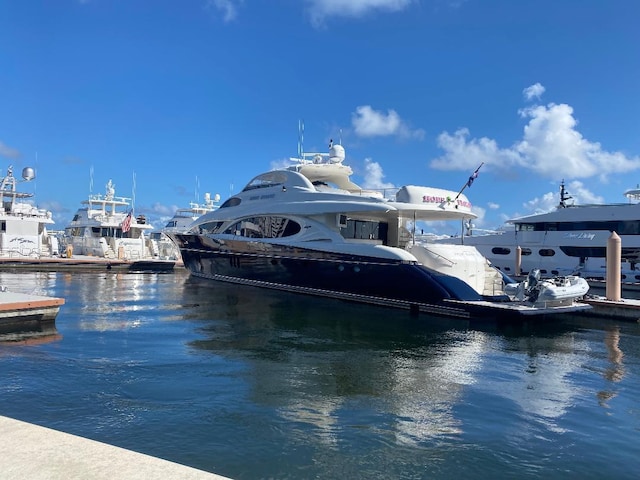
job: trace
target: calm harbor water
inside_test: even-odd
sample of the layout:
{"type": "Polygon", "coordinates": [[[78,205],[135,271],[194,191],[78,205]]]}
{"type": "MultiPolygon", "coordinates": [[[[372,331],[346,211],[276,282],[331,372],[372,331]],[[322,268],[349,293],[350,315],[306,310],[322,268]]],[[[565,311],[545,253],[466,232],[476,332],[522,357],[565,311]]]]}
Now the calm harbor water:
{"type": "Polygon", "coordinates": [[[356,479],[387,478],[635,478],[640,468],[640,328],[639,324],[568,317],[551,322],[512,325],[444,319],[379,308],[197,280],[180,271],[168,274],[0,272],[0,284],[14,291],[58,296],[67,299],[56,320],[58,335],[37,343],[0,343],[0,414],[149,454],[237,479],[281,478],[356,479]]]}

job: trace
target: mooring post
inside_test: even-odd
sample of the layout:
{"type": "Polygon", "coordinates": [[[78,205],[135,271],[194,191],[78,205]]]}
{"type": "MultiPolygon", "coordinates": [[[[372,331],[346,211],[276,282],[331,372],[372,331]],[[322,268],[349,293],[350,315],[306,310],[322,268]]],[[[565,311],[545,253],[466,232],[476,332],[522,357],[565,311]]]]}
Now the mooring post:
{"type": "Polygon", "coordinates": [[[621,301],[621,240],[618,234],[614,231],[613,231],[607,242],[606,257],[606,299],[612,301],[621,301]]]}
{"type": "Polygon", "coordinates": [[[515,252],[515,275],[518,276],[521,274],[521,260],[522,250],[520,246],[517,246],[515,252]]]}

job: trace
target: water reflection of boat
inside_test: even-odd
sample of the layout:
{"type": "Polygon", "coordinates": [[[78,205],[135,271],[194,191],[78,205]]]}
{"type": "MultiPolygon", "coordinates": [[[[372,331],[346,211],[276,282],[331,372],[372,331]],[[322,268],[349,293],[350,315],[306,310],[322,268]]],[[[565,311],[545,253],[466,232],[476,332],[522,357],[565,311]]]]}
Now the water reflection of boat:
{"type": "Polygon", "coordinates": [[[416,222],[474,218],[469,201],[462,193],[439,188],[408,185],[385,193],[363,190],[350,180],[351,168],[343,164],[345,153],[343,146],[331,144],[328,154],[313,153],[294,160],[296,164],[286,169],[270,171],[257,176],[248,183],[243,190],[223,203],[221,207],[198,218],[187,233],[168,233],[179,247],[185,265],[194,276],[221,281],[255,286],[461,317],[476,315],[502,316],[537,315],[591,308],[573,301],[537,303],[511,299],[503,292],[504,278],[473,247],[462,245],[430,245],[419,242],[414,232],[416,222]]]}

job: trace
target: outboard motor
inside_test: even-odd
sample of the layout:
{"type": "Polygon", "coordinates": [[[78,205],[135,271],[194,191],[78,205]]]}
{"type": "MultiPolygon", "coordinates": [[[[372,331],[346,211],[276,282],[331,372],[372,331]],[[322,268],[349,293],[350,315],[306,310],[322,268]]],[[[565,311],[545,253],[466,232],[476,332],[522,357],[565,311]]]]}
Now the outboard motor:
{"type": "Polygon", "coordinates": [[[539,292],[536,287],[541,277],[540,270],[538,269],[534,269],[529,272],[527,279],[527,288],[526,293],[529,301],[534,302],[536,301],[539,294],[539,292]]]}

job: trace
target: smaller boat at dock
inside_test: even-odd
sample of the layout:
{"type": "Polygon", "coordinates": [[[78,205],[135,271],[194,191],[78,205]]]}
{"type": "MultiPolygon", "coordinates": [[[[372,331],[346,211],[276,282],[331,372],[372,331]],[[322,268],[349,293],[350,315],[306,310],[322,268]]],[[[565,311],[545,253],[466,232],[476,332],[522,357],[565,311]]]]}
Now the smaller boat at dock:
{"type": "Polygon", "coordinates": [[[517,301],[526,301],[535,306],[547,305],[548,306],[555,306],[570,305],[577,299],[581,299],[588,293],[590,286],[586,279],[575,275],[563,276],[559,276],[551,278],[541,278],[540,270],[534,269],[528,274],[526,279],[520,282],[515,282],[507,283],[504,288],[505,293],[517,301]]]}
{"type": "Polygon", "coordinates": [[[115,196],[115,184],[110,179],[106,185],[106,194],[90,194],[87,200],[82,201],[82,207],[78,209],[70,223],[65,227],[63,256],[67,258],[85,257],[112,260],[114,264],[128,265],[130,269],[137,270],[142,264],[145,270],[162,270],[173,269],[176,260],[160,259],[157,251],[153,251],[154,244],[149,241],[149,232],[153,231],[153,226],[147,222],[144,215],[135,215],[129,198],[115,196]]]}

